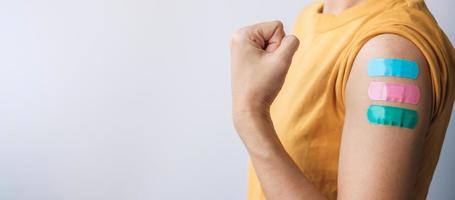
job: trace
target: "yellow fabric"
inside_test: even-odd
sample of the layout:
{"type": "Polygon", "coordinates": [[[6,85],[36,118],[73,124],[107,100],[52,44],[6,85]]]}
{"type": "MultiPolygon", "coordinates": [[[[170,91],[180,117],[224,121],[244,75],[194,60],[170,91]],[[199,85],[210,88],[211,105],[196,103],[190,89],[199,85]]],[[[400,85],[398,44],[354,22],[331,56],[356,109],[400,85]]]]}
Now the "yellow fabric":
{"type": "MultiPolygon", "coordinates": [[[[272,106],[271,111],[272,117],[278,136],[287,151],[307,177],[320,191],[330,199],[336,199],[337,193],[337,178],[339,151],[341,134],[344,118],[344,91],[354,59],[363,44],[376,35],[386,33],[393,33],[404,37],[413,42],[422,51],[428,62],[430,69],[433,88],[433,109],[431,125],[425,142],[423,160],[418,172],[418,179],[415,185],[417,199],[425,199],[439,156],[454,101],[455,75],[455,52],[449,41],[440,29],[422,0],[366,0],[338,14],[322,14],[323,2],[316,2],[305,8],[297,18],[294,33],[301,41],[300,47],[295,56],[282,89],[272,106]]],[[[260,200],[265,199],[263,192],[254,170],[249,159],[248,166],[248,190],[247,199],[252,200],[260,200]]]]}

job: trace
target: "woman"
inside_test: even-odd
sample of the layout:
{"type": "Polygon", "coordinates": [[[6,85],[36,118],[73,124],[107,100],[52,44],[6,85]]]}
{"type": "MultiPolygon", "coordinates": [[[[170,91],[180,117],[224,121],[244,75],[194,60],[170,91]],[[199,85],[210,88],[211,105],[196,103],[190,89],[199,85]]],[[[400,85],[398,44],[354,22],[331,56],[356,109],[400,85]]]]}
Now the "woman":
{"type": "Polygon", "coordinates": [[[306,7],[297,19],[293,35],[285,36],[281,22],[267,22],[243,28],[234,33],[231,45],[233,112],[234,124],[250,155],[248,179],[248,200],[267,199],[271,200],[312,199],[425,199],[439,155],[451,113],[455,94],[455,52],[448,39],[440,29],[422,0],[323,0],[306,7]]]}

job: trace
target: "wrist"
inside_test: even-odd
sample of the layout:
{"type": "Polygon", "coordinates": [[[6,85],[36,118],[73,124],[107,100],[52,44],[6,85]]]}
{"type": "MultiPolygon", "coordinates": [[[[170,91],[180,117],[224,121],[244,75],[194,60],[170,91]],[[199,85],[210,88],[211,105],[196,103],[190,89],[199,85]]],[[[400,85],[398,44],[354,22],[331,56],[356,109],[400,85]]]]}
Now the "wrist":
{"type": "Polygon", "coordinates": [[[235,127],[242,125],[240,124],[244,123],[248,123],[260,121],[271,121],[270,118],[270,108],[271,107],[266,104],[260,103],[253,103],[235,104],[235,102],[233,108],[232,112],[235,127]]]}
{"type": "Polygon", "coordinates": [[[267,159],[281,153],[283,148],[276,134],[270,114],[270,104],[262,103],[253,103],[243,104],[243,106],[234,103],[233,112],[233,116],[235,128],[245,145],[250,155],[251,156],[256,158],[267,159]]]}
{"type": "Polygon", "coordinates": [[[270,109],[271,102],[268,101],[263,98],[260,98],[256,96],[248,95],[248,97],[247,95],[240,97],[234,96],[233,99],[232,109],[234,116],[239,115],[250,114],[248,115],[268,114],[268,113],[270,109]]]}
{"type": "Polygon", "coordinates": [[[268,159],[275,156],[281,152],[282,148],[281,144],[276,133],[268,110],[250,110],[250,111],[239,114],[234,117],[235,128],[241,139],[245,145],[248,152],[250,156],[259,159],[268,159]]]}

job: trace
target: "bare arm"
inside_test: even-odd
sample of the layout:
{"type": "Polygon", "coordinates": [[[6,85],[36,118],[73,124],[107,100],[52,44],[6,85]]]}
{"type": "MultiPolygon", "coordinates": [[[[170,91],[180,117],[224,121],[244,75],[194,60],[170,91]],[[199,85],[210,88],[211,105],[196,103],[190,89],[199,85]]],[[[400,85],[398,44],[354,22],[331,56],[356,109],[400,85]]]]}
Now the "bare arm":
{"type": "Polygon", "coordinates": [[[299,44],[298,40],[293,36],[285,36],[282,24],[278,22],[268,22],[241,29],[234,34],[231,45],[231,67],[232,84],[234,125],[248,151],[266,196],[268,200],[317,199],[322,199],[322,195],[305,177],[284,149],[278,139],[269,114],[269,107],[282,85],[293,55],[299,44]]]}
{"type": "MultiPolygon", "coordinates": [[[[426,63],[419,51],[408,41],[396,36],[386,37],[387,41],[381,36],[369,42],[360,52],[353,67],[346,92],[346,117],[342,140],[339,176],[339,199],[402,199],[411,195],[413,182],[423,135],[428,125],[429,106],[432,102],[429,98],[429,75],[426,71],[426,63]],[[421,73],[417,80],[404,80],[392,78],[383,78],[382,81],[394,81],[415,84],[421,87],[422,99],[418,105],[401,105],[416,110],[420,116],[416,127],[412,129],[374,125],[367,122],[366,115],[366,108],[374,102],[368,98],[368,94],[365,88],[372,79],[367,77],[365,69],[368,60],[376,57],[399,57],[413,59],[418,62],[421,73]],[[389,48],[391,43],[399,49],[394,50],[389,48]]],[[[242,29],[234,35],[232,43],[232,73],[233,115],[235,127],[247,149],[266,197],[270,200],[279,199],[326,199],[321,193],[311,184],[286,152],[278,139],[269,115],[269,107],[282,85],[294,52],[298,45],[295,37],[285,37],[281,23],[273,22],[253,26],[242,29]]],[[[380,102],[386,105],[394,105],[386,102],[380,102]]]]}
{"type": "Polygon", "coordinates": [[[238,129],[243,133],[242,139],[246,146],[262,187],[267,198],[271,200],[278,199],[282,200],[313,199],[326,199],[307,179],[287,153],[278,139],[272,123],[269,116],[262,114],[263,112],[253,113],[245,113],[237,119],[239,125],[238,129]]]}
{"type": "Polygon", "coordinates": [[[346,90],[346,113],[340,153],[338,186],[340,199],[377,199],[413,199],[415,180],[425,134],[429,126],[431,107],[431,83],[426,60],[417,47],[409,41],[397,35],[385,34],[371,39],[358,54],[352,69],[346,90]],[[418,119],[415,128],[371,124],[367,122],[366,113],[370,105],[382,105],[413,110],[417,112],[418,119]],[[366,76],[368,68],[368,62],[376,58],[399,58],[414,61],[418,64],[419,73],[417,79],[393,77],[374,77],[366,76]],[[380,82],[411,85],[417,87],[420,92],[420,99],[417,104],[375,100],[371,100],[367,92],[372,82],[380,82]]]}

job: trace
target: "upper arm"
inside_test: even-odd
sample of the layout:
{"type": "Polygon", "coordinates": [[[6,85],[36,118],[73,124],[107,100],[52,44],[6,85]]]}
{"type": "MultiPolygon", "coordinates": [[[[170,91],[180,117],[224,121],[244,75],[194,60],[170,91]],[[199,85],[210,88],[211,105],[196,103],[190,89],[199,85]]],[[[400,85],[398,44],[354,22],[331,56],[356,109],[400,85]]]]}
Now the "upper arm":
{"type": "MultiPolygon", "coordinates": [[[[373,38],[365,44],[359,52],[354,62],[346,88],[345,102],[346,112],[341,144],[339,165],[338,194],[339,199],[411,199],[413,191],[424,139],[429,126],[432,96],[430,75],[426,61],[419,49],[408,40],[397,35],[383,34],[373,38]],[[398,58],[416,62],[418,66],[419,73],[416,79],[388,76],[373,77],[368,75],[368,63],[375,58],[398,58]],[[371,105],[389,106],[400,109],[404,108],[417,112],[417,121],[414,127],[409,127],[409,122],[402,127],[398,126],[374,124],[368,121],[367,113],[371,105]],[[420,93],[420,99],[416,104],[410,102],[388,101],[381,98],[371,97],[368,92],[370,85],[374,82],[381,82],[373,93],[385,97],[385,93],[378,94],[380,88],[386,83],[386,87],[391,91],[389,83],[410,86],[416,86],[420,93]]],[[[403,91],[394,87],[395,97],[399,96],[403,91]]],[[[414,91],[404,92],[409,97],[414,91]]],[[[394,114],[386,111],[385,116],[394,114]]]]}

